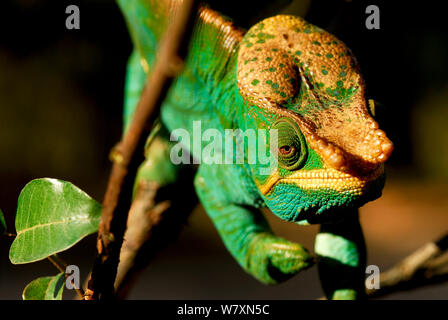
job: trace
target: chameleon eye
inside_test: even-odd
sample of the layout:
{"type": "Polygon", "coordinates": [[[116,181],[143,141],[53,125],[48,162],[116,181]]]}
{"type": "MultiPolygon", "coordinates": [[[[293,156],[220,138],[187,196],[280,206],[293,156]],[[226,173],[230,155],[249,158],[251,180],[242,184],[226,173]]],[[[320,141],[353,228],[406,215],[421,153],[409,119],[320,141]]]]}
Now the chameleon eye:
{"type": "Polygon", "coordinates": [[[292,146],[286,145],[279,147],[279,152],[283,155],[288,155],[295,152],[295,148],[292,146]]]}
{"type": "Polygon", "coordinates": [[[281,167],[290,170],[295,170],[301,167],[306,159],[307,153],[306,144],[303,136],[299,128],[295,122],[287,118],[281,118],[275,122],[272,128],[278,130],[278,160],[281,167]]]}

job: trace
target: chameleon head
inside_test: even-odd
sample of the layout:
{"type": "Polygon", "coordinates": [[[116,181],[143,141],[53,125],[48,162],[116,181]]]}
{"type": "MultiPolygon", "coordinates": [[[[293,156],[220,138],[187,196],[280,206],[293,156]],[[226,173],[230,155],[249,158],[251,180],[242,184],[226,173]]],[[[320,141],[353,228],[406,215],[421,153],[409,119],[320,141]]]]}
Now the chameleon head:
{"type": "Polygon", "coordinates": [[[342,211],[348,207],[358,207],[379,197],[384,184],[384,163],[393,151],[393,145],[370,114],[365,95],[365,86],[356,61],[351,52],[339,39],[295,16],[279,15],[262,21],[254,26],[245,34],[239,50],[237,72],[237,83],[240,94],[247,103],[248,125],[268,129],[277,129],[278,140],[275,152],[278,156],[278,164],[269,175],[260,175],[253,169],[254,179],[266,203],[274,213],[284,220],[300,222],[319,223],[331,217],[331,213],[342,211]]]}

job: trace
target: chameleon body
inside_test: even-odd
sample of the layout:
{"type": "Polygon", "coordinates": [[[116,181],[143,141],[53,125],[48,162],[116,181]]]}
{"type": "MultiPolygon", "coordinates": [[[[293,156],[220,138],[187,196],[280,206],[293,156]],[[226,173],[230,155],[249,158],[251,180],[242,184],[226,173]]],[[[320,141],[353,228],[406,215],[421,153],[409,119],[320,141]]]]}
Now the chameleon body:
{"type": "MultiPolygon", "coordinates": [[[[268,129],[277,129],[277,146],[273,150],[268,136],[265,143],[278,156],[278,164],[262,175],[259,163],[220,164],[201,161],[194,182],[199,198],[231,254],[245,270],[263,283],[272,284],[278,283],[311,266],[316,261],[304,247],[274,235],[260,210],[266,206],[281,219],[300,224],[322,224],[315,245],[319,272],[325,294],[330,299],[354,299],[363,297],[366,256],[362,232],[358,218],[358,207],[379,197],[384,183],[384,163],[392,151],[393,145],[371,116],[365,94],[365,86],[356,61],[349,49],[336,37],[298,17],[286,15],[279,15],[261,21],[246,31],[235,26],[231,20],[203,5],[198,14],[188,56],[182,73],[176,80],[162,106],[160,124],[151,136],[146,153],[147,161],[141,166],[138,177],[164,185],[175,184],[182,170],[170,160],[170,148],[183,138],[175,135],[179,127],[194,136],[193,121],[201,121],[202,130],[215,129],[224,135],[226,129],[268,129]]],[[[177,1],[119,0],[119,4],[125,16],[135,48],[128,65],[125,104],[125,128],[131,119],[147,75],[154,63],[157,46],[172,14],[178,7],[177,1]]],[[[195,158],[201,158],[200,151],[208,144],[203,141],[198,150],[184,142],[185,149],[195,158]]]]}

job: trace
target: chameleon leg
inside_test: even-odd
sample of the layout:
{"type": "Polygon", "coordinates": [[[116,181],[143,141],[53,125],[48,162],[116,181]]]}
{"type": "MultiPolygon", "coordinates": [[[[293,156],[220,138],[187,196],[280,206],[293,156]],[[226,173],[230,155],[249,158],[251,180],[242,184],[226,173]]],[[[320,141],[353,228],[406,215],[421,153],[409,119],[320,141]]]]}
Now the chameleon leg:
{"type": "Polygon", "coordinates": [[[315,251],[319,258],[318,267],[319,274],[324,292],[328,299],[365,299],[365,284],[366,252],[365,244],[363,234],[358,216],[357,209],[351,209],[354,211],[343,221],[332,224],[323,224],[315,240],[315,251]]]}
{"type": "Polygon", "coordinates": [[[139,100],[146,80],[146,76],[145,72],[142,67],[140,61],[140,57],[137,51],[134,50],[128,60],[126,72],[125,89],[125,96],[123,117],[124,121],[124,131],[126,131],[131,121],[139,100]]]}
{"type": "Polygon", "coordinates": [[[176,239],[189,214],[197,203],[193,185],[194,170],[185,166],[174,165],[169,158],[172,143],[168,138],[168,133],[158,124],[149,138],[145,154],[147,159],[140,167],[136,179],[133,203],[129,212],[123,246],[120,253],[120,258],[115,285],[119,297],[124,298],[138,273],[153,259],[155,255],[169,243],[176,239]]]}
{"type": "Polygon", "coordinates": [[[239,204],[238,195],[232,194],[232,190],[238,194],[240,190],[231,183],[238,183],[233,180],[231,172],[222,166],[218,169],[214,166],[210,166],[202,164],[195,179],[195,187],[202,204],[216,227],[226,247],[237,261],[241,267],[260,281],[267,284],[275,284],[288,279],[300,271],[312,265],[312,258],[304,247],[299,244],[291,242],[273,235],[262,213],[253,207],[239,204]]]}

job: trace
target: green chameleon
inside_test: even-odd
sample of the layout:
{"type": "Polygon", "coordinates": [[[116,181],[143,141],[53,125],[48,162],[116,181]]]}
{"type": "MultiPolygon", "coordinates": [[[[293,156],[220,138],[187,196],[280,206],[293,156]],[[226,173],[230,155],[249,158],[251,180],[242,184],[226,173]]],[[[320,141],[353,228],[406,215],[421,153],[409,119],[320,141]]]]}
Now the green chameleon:
{"type": "MultiPolygon", "coordinates": [[[[336,37],[298,17],[286,15],[279,15],[262,20],[247,31],[237,27],[230,19],[202,4],[199,11],[187,59],[182,73],[176,80],[162,106],[159,125],[153,130],[147,146],[145,163],[140,168],[138,178],[166,186],[178,183],[184,165],[175,165],[170,158],[172,147],[181,143],[193,158],[201,158],[201,150],[208,144],[202,140],[198,150],[175,134],[180,128],[193,135],[195,121],[201,121],[202,130],[214,129],[223,134],[226,129],[266,129],[267,135],[263,143],[276,157],[278,165],[268,167],[268,172],[262,172],[260,163],[247,161],[231,164],[221,164],[203,160],[198,167],[194,180],[195,189],[200,201],[216,227],[226,247],[244,270],[263,283],[276,284],[317,263],[323,289],[328,299],[363,299],[366,261],[365,245],[358,217],[358,208],[367,202],[380,197],[384,182],[384,163],[393,151],[393,145],[373,118],[374,102],[365,98],[365,86],[356,61],[349,49],[336,37]],[[281,219],[302,225],[322,224],[314,244],[317,260],[302,245],[274,236],[260,209],[266,207],[281,219]],[[272,129],[276,129],[278,139],[274,149],[269,136],[272,129]]],[[[127,22],[135,47],[128,64],[125,98],[125,128],[129,125],[146,78],[154,62],[156,49],[172,13],[178,8],[178,1],[144,0],[118,0],[127,22]]]]}

